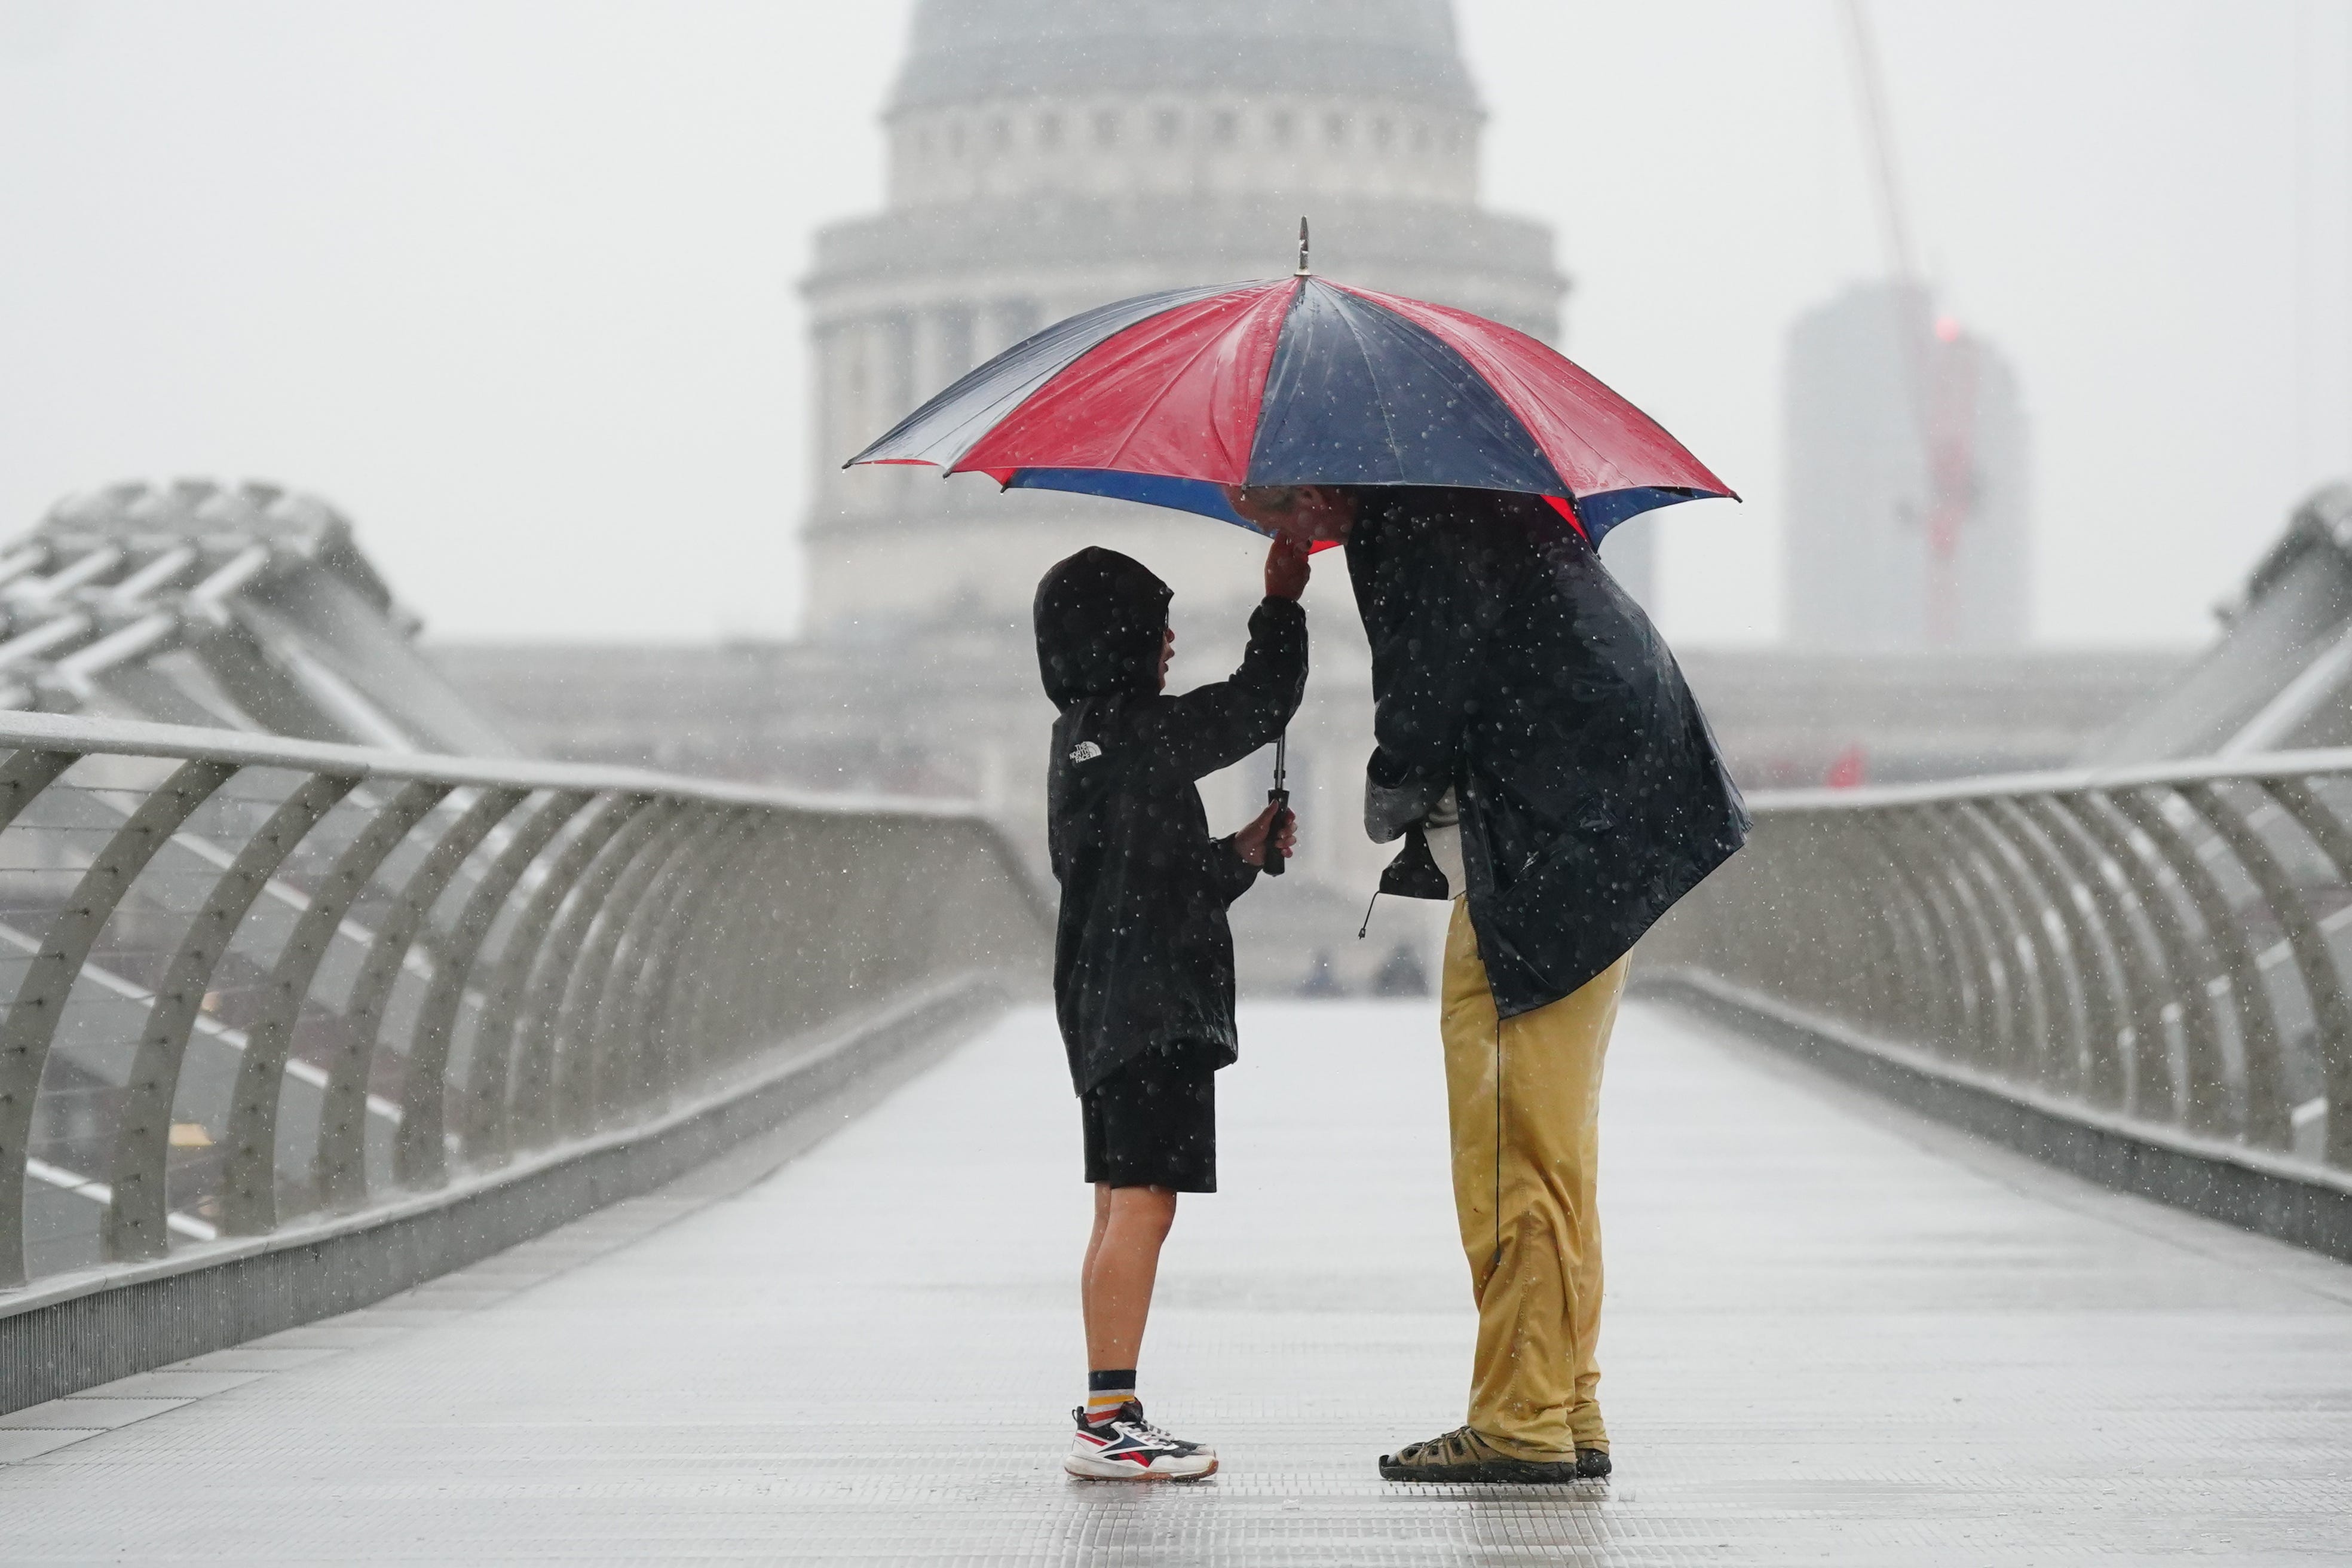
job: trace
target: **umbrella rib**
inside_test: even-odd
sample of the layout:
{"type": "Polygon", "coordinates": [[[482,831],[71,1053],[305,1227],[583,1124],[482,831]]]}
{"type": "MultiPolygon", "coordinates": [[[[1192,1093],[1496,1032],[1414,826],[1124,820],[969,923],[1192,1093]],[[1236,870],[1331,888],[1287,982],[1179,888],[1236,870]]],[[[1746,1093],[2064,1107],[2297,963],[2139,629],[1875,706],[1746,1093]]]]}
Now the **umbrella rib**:
{"type": "Polygon", "coordinates": [[[1397,441],[1383,387],[1378,360],[1367,348],[1361,331],[1347,314],[1342,312],[1341,317],[1362,358],[1374,390],[1374,405],[1380,415],[1389,451],[1400,472],[1403,471],[1403,454],[1397,441]]]}

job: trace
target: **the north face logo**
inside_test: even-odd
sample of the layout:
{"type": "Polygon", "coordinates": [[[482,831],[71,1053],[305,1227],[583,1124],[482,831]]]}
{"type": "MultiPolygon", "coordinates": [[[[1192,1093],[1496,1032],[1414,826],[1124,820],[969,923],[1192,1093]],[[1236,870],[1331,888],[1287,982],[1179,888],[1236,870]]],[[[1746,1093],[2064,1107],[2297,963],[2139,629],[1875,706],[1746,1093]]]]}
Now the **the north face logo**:
{"type": "Polygon", "coordinates": [[[1069,752],[1069,761],[1074,763],[1079,763],[1097,758],[1103,754],[1102,748],[1095,742],[1087,741],[1079,743],[1069,752]]]}

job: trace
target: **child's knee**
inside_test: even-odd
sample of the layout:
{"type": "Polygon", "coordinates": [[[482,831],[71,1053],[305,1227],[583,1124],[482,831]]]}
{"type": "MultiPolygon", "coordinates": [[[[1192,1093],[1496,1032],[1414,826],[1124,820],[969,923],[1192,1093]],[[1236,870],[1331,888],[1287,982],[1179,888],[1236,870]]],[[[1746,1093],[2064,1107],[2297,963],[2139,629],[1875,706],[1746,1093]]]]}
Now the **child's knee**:
{"type": "Polygon", "coordinates": [[[1114,1222],[1139,1229],[1150,1227],[1164,1235],[1172,1224],[1177,1206],[1178,1194],[1170,1188],[1145,1185],[1111,1188],[1111,1204],[1114,1222]]]}

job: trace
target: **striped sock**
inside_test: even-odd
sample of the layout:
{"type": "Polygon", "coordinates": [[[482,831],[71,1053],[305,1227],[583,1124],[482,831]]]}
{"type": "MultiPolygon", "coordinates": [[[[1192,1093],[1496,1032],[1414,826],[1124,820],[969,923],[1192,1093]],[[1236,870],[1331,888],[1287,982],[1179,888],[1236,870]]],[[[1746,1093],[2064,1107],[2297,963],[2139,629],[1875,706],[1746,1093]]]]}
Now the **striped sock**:
{"type": "Polygon", "coordinates": [[[1134,1369],[1090,1371],[1088,1377],[1089,1387],[1085,1415],[1089,1425],[1100,1425],[1112,1419],[1128,1402],[1136,1399],[1137,1374],[1134,1369]]]}

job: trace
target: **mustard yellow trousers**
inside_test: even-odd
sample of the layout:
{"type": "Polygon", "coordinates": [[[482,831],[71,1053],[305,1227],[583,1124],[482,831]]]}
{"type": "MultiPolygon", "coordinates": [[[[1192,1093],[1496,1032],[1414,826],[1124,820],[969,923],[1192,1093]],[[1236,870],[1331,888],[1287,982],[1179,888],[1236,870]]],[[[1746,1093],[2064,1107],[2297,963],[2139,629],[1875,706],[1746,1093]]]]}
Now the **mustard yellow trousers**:
{"type": "Polygon", "coordinates": [[[1595,1203],[1599,1102],[1604,1059],[1628,969],[1624,958],[1567,998],[1507,1020],[1499,1020],[1464,900],[1454,900],[1444,965],[1441,1026],[1448,1087],[1454,1184],[1460,1230],[1479,1315],[1467,1424],[1504,1453],[1529,1459],[1560,1459],[1580,1447],[1605,1449],[1610,1446],[1597,1400],[1597,1348],[1602,1293],[1601,1239],[1595,1203]]]}

